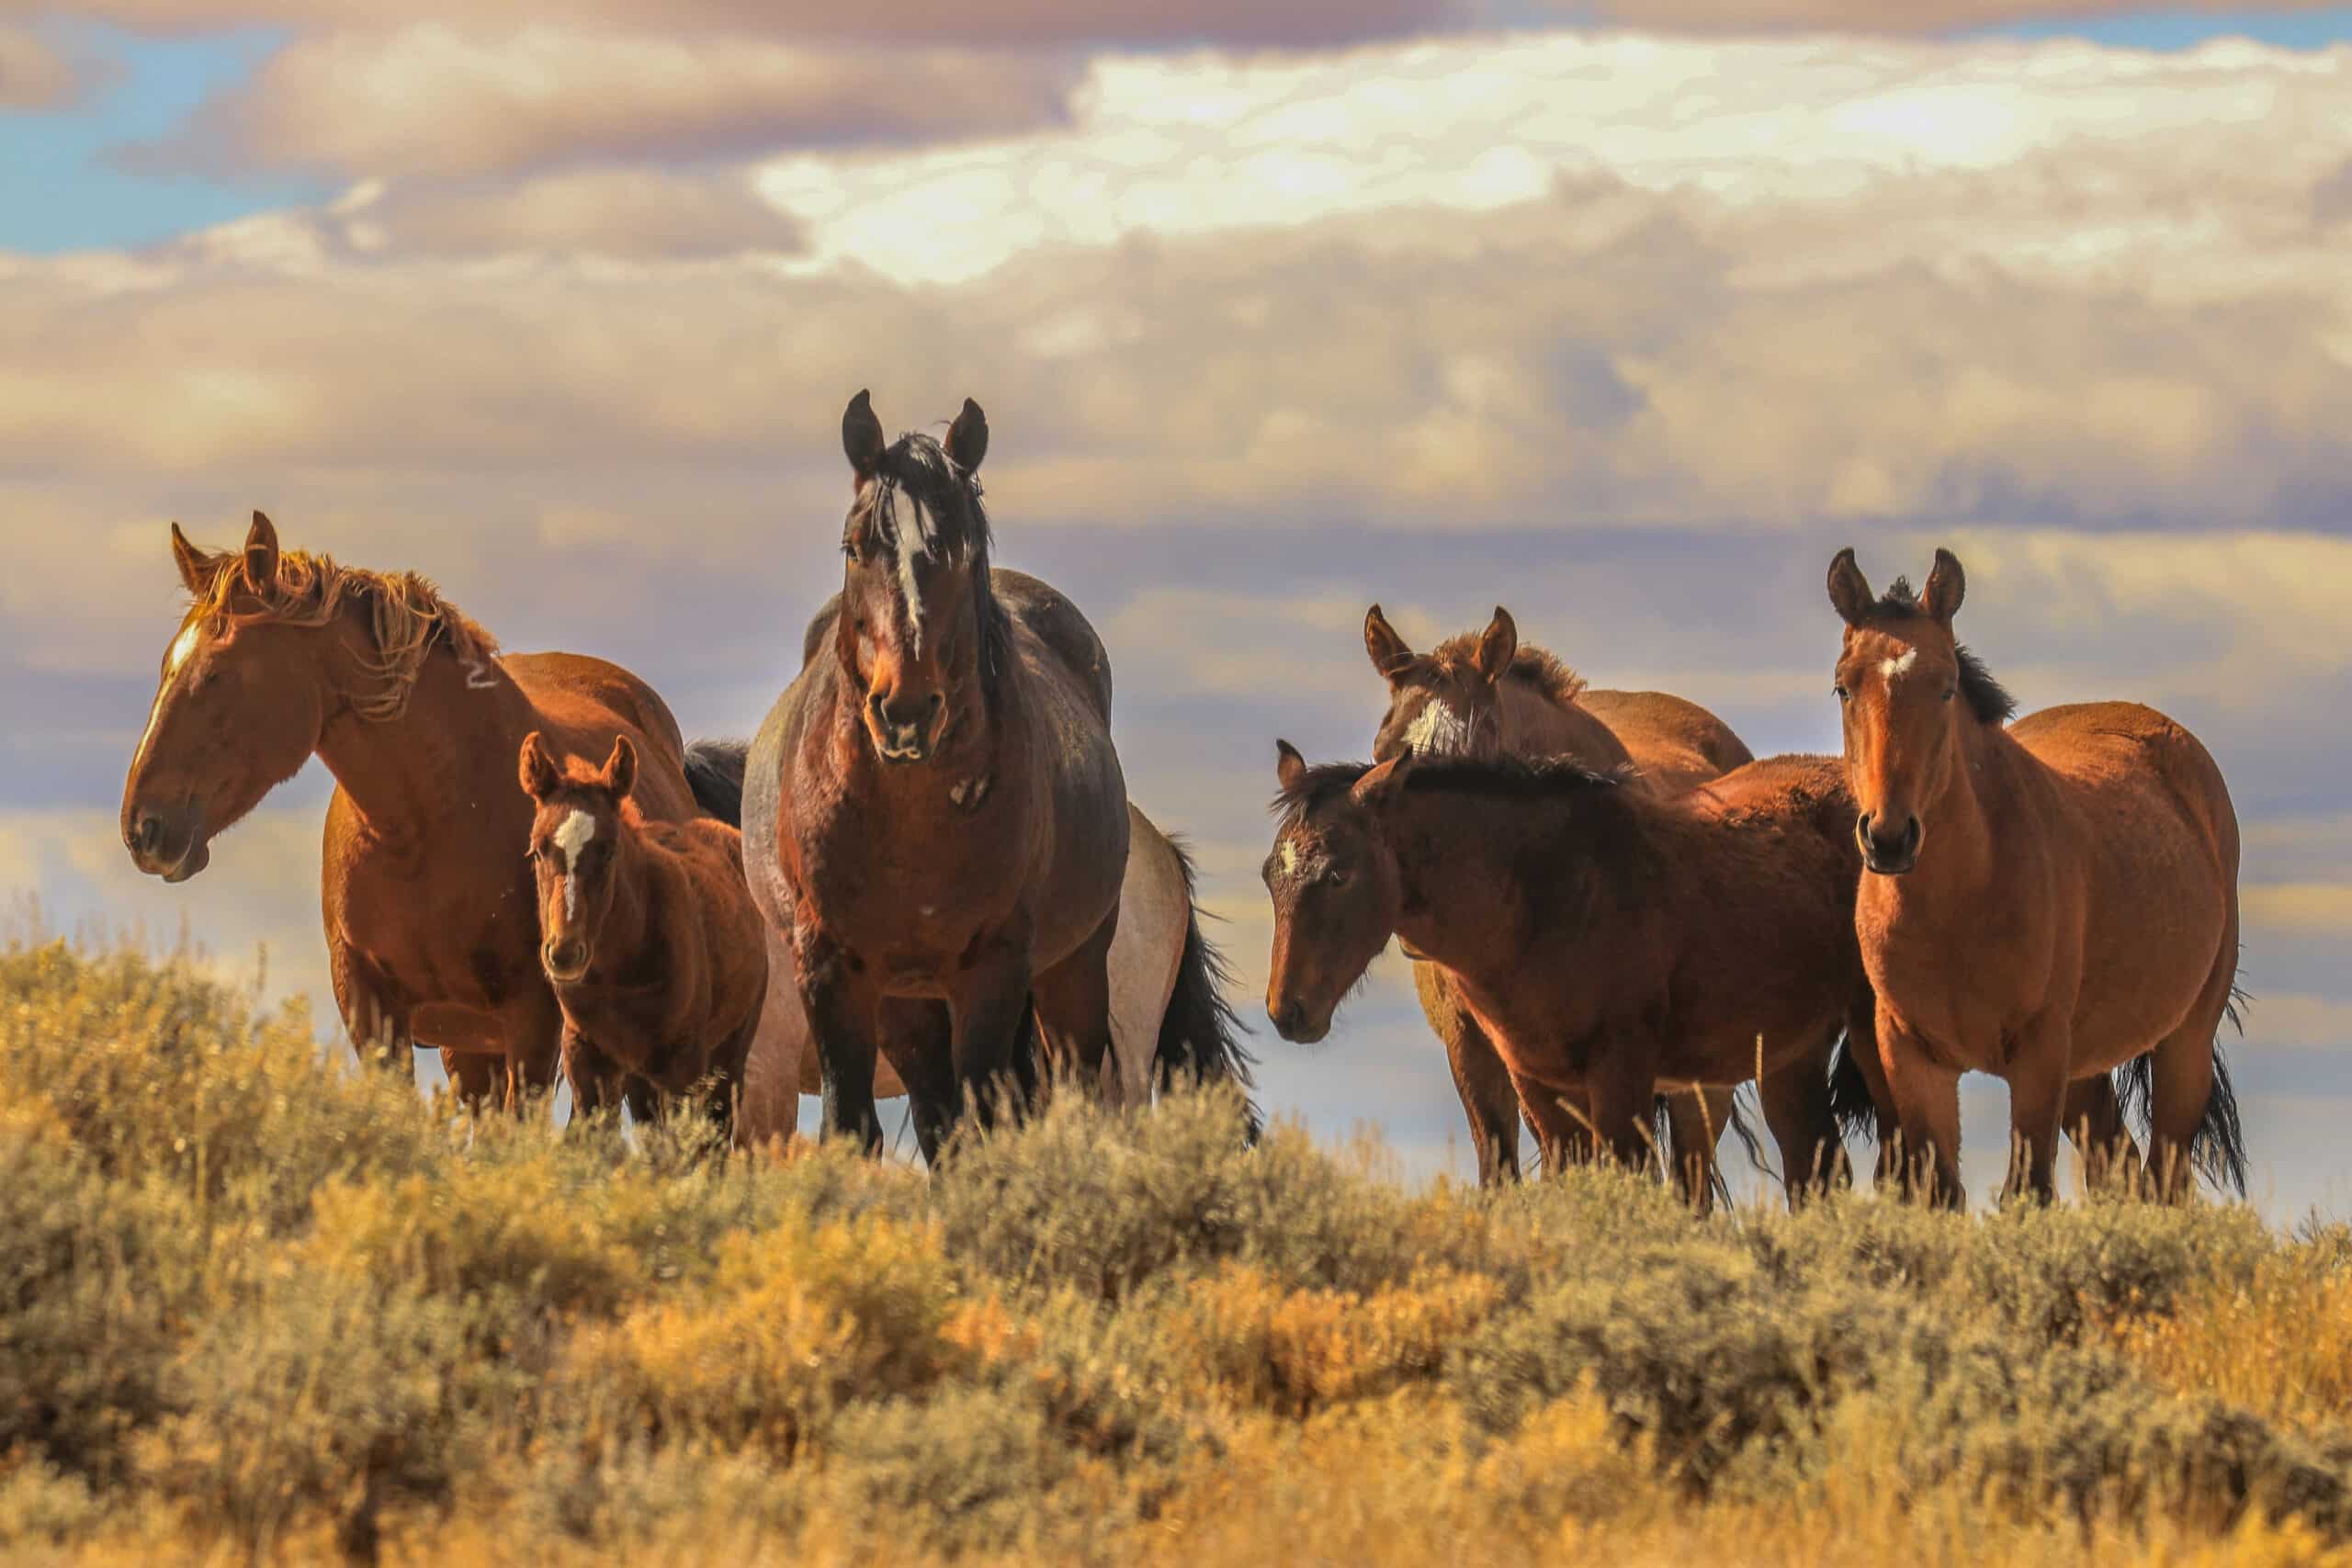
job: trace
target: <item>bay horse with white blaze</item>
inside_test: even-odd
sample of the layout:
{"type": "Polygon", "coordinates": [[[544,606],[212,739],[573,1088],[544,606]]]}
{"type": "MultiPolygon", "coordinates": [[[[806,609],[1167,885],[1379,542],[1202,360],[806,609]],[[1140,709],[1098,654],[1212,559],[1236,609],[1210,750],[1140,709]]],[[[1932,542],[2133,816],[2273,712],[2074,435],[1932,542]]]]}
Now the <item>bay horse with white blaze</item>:
{"type": "Polygon", "coordinates": [[[625,735],[641,757],[635,797],[649,820],[684,821],[702,810],[675,719],[650,686],[602,660],[563,653],[501,655],[491,637],[416,574],[370,572],[280,546],[273,525],[257,511],[242,550],[208,554],[172,526],[171,553],[192,602],[167,649],[149,717],[128,772],[119,819],[124,840],[140,869],[176,884],[205,869],[212,842],[316,754],[337,781],[325,819],[322,877],[322,911],[335,998],[354,1043],[401,1072],[413,1071],[413,1046],[438,1046],[458,1091],[476,1103],[503,1089],[506,1104],[551,1081],[558,1063],[560,1011],[542,970],[532,870],[525,860],[532,811],[514,784],[517,748],[536,729],[563,754],[602,757],[625,735]]]}
{"type": "Polygon", "coordinates": [[[1033,577],[994,570],[978,476],[989,439],[983,411],[967,399],[943,442],[917,433],[888,442],[863,390],[846,408],[842,436],[854,482],[841,543],[845,570],[833,637],[779,698],[750,750],[743,799],[747,873],[764,916],[787,935],[822,1067],[825,1132],[881,1146],[872,1092],[877,1050],[905,1082],[925,1157],[933,1157],[965,1104],[985,1121],[1014,1085],[1028,1009],[1057,1064],[1089,1088],[1101,1086],[1109,1037],[1108,966],[1130,836],[1125,783],[1109,733],[1109,661],[1091,627],[1070,603],[1033,577]]]}
{"type": "MultiPolygon", "coordinates": [[[[1871,1004],[1852,924],[1859,857],[1851,839],[1852,804],[1836,760],[1793,757],[1754,762],[1682,796],[1660,796],[1570,762],[1496,758],[1421,761],[1410,749],[1385,762],[1311,767],[1286,743],[1279,743],[1278,835],[1263,872],[1276,915],[1268,1003],[1286,1038],[1319,1039],[1339,1003],[1393,935],[1445,967],[1509,1071],[1551,1169],[1587,1134],[1626,1164],[1646,1164],[1650,1104],[1657,1082],[1727,1086],[1804,1065],[1820,1073],[1840,1032],[1867,1029],[1871,1004]]],[[[1777,1126],[1793,1204],[1811,1180],[1838,1170],[1839,1132],[1826,1094],[1812,1100],[1810,1126],[1777,1126]]]]}
{"type": "MultiPolygon", "coordinates": [[[[1367,611],[1363,631],[1367,655],[1388,687],[1388,704],[1374,738],[1373,758],[1383,762],[1410,749],[1421,757],[1566,759],[1600,773],[1636,768],[1628,786],[1671,795],[1754,760],[1744,743],[1714,715],[1677,696],[1655,692],[1596,692],[1549,651],[1520,643],[1515,619],[1499,604],[1485,631],[1449,637],[1424,654],[1414,651],[1374,604],[1367,611]],[[1595,708],[1605,702],[1614,723],[1595,708]]],[[[1446,971],[1408,951],[1423,1013],[1442,1043],[1469,1124],[1483,1184],[1518,1178],[1520,1103],[1510,1075],[1446,971]]],[[[1679,1172],[1689,1151],[1712,1148],[1733,1120],[1732,1091],[1661,1085],[1669,1143],[1679,1172]]],[[[1767,1114],[1793,1128],[1810,1125],[1811,1110],[1778,1102],[1783,1094],[1828,1093],[1801,1067],[1761,1086],[1767,1114]]]]}
{"type": "Polygon", "coordinates": [[[521,786],[535,807],[528,852],[536,874],[543,968],[563,1010],[561,1057],[577,1116],[616,1106],[624,1081],[632,1077],[660,1092],[656,1106],[694,1090],[715,1126],[729,1129],[747,1053],[761,1023],[767,989],[767,936],[743,876],[740,831],[707,817],[679,823],[649,822],[634,805],[638,754],[627,736],[617,737],[602,769],[558,762],[534,730],[518,755],[521,786]]]}
{"type": "Polygon", "coordinates": [[[1878,1041],[1905,1144],[1906,1179],[1930,1181],[1937,1200],[1960,1204],[1958,1078],[1964,1070],[1994,1073],[2010,1086],[2015,1181],[2043,1199],[2052,1195],[2054,1143],[2077,1087],[2121,1067],[2150,1091],[2147,1170],[2159,1194],[2184,1195],[2197,1168],[2244,1191],[2244,1156],[2234,1100],[2214,1036],[2232,1006],[2239,948],[2239,829],[2227,787],[2210,752],[2179,724],[2142,705],[2115,702],[2059,705],[2009,724],[2012,700],[1953,632],[1966,581],[1958,558],[1940,549],[1922,592],[1899,579],[1883,597],[1872,593],[1849,547],[1828,569],[1828,597],[1846,626],[1835,678],[1857,815],[1852,829],[1868,866],[1856,909],[1861,949],[1878,994],[1878,1041]]]}

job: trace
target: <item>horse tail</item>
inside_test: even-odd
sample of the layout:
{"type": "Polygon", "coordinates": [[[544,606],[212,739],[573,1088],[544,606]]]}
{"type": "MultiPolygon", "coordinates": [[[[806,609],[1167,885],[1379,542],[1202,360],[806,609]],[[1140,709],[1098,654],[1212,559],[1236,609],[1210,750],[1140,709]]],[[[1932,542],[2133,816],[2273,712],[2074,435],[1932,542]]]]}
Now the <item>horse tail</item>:
{"type": "Polygon", "coordinates": [[[1858,1138],[1866,1145],[1876,1144],[1879,1131],[1879,1112],[1867,1077],[1854,1055],[1851,1032],[1842,1032],[1833,1051],[1828,1071],[1828,1091],[1831,1114],[1841,1141],[1858,1138]]]}
{"type": "MultiPolygon", "coordinates": [[[[1763,1152],[1747,1115],[1743,1097],[1752,1091],[1747,1084],[1735,1086],[1724,1126],[1713,1129],[1719,1145],[1725,1133],[1736,1139],[1754,1167],[1760,1171],[1766,1168],[1763,1152]]],[[[1653,1098],[1651,1133],[1658,1151],[1671,1151],[1674,1159],[1667,1161],[1669,1166],[1690,1152],[1675,1148],[1671,1141],[1670,1097],[1657,1093],[1653,1098]]],[[[1732,1197],[1720,1160],[1710,1160],[1712,1196],[1717,1201],[1728,1205],[1732,1197]]]]}
{"type": "MultiPolygon", "coordinates": [[[[2218,1037],[2212,1047],[2212,1077],[2205,1110],[2190,1142],[2188,1156],[2192,1168],[2218,1189],[2228,1189],[2244,1197],[2248,1188],[2246,1155],[2242,1122],[2231,1076],[2218,1037]]],[[[2116,1067],[2112,1077],[2121,1111],[2146,1141],[2149,1137],[2154,1053],[2151,1050],[2116,1067]]],[[[2253,998],[2233,982],[2224,1007],[2224,1016],[2242,1039],[2244,1032],[2244,1011],[2253,998]]]]}
{"type": "Polygon", "coordinates": [[[1194,894],[1195,870],[1186,848],[1171,835],[1169,841],[1182,870],[1188,903],[1186,931],[1174,987],[1162,1019],[1154,1055],[1155,1079],[1162,1089],[1186,1077],[1203,1083],[1228,1078],[1244,1090],[1246,1141],[1254,1145],[1263,1128],[1260,1111],[1245,1091],[1254,1086],[1253,1061],[1237,1037],[1247,1031],[1225,994],[1233,982],[1228,962],[1202,931],[1202,916],[1194,894]]]}
{"type": "Polygon", "coordinates": [[[743,794],[749,746],[744,741],[700,739],[687,746],[684,755],[684,771],[694,799],[707,815],[739,829],[741,825],[743,794]]]}

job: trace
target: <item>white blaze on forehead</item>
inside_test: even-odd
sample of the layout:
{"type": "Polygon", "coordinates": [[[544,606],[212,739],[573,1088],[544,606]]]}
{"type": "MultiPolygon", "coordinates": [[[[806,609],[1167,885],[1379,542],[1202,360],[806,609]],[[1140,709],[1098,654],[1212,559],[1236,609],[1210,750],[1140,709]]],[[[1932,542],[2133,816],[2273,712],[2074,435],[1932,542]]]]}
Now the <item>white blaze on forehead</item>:
{"type": "Polygon", "coordinates": [[[195,651],[200,640],[200,629],[198,623],[192,622],[183,628],[168,651],[165,667],[166,678],[175,675],[195,651]]]}
{"type": "Polygon", "coordinates": [[[553,836],[553,843],[563,856],[565,911],[567,919],[575,918],[577,902],[576,868],[580,852],[595,838],[596,825],[594,818],[585,810],[574,809],[557,829],[553,836]]]}
{"type": "Polygon", "coordinates": [[[1469,738],[1469,725],[1449,705],[1435,697],[1427,698],[1404,736],[1405,742],[1416,752],[1427,755],[1453,755],[1466,749],[1469,738]]]}
{"type": "Polygon", "coordinates": [[[164,674],[151,705],[150,716],[134,754],[131,772],[135,774],[152,740],[164,700],[181,671],[202,641],[200,623],[191,620],[180,632],[168,650],[164,674]]]}
{"type": "Polygon", "coordinates": [[[1299,858],[1295,844],[1285,838],[1280,845],[1278,860],[1279,874],[1285,877],[1295,874],[1299,858]]]}
{"type": "Polygon", "coordinates": [[[1915,648],[1905,651],[1898,658],[1890,658],[1882,661],[1881,667],[1883,674],[1891,682],[1906,674],[1916,666],[1919,651],[1915,648]]]}

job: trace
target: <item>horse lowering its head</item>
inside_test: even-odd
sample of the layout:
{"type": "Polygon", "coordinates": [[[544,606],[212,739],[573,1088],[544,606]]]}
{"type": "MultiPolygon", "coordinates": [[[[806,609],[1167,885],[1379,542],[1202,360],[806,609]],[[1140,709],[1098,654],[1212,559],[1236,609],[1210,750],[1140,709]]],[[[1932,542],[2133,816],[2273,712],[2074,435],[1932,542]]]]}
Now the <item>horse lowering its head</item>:
{"type": "Polygon", "coordinates": [[[1408,748],[1429,754],[1492,757],[1504,750],[1501,683],[1511,675],[1519,651],[1515,622],[1500,605],[1484,633],[1462,635],[1442,642],[1428,654],[1416,654],[1389,624],[1376,603],[1366,612],[1364,643],[1374,667],[1388,683],[1391,702],[1375,737],[1374,756],[1383,761],[1408,748]]]}
{"type": "Polygon", "coordinates": [[[524,740],[520,755],[520,780],[537,807],[527,852],[536,871],[543,965],[548,978],[561,986],[580,979],[595,961],[597,938],[613,903],[621,853],[638,822],[629,801],[639,766],[636,750],[626,737],[617,737],[603,769],[593,771],[579,763],[559,766],[536,730],[524,740]]]}
{"type": "Polygon", "coordinates": [[[1335,1011],[1394,935],[1404,896],[1400,869],[1378,826],[1375,810],[1385,793],[1396,786],[1411,753],[1370,768],[1340,764],[1312,769],[1287,741],[1278,741],[1278,811],[1283,817],[1272,849],[1261,868],[1276,917],[1267,1003],[1270,1019],[1284,1039],[1302,1043],[1319,1043],[1329,1032],[1335,1011]]]}
{"type": "Polygon", "coordinates": [[[1873,595],[1849,547],[1835,557],[1828,574],[1828,596],[1846,624],[1834,688],[1841,705],[1845,751],[1860,811],[1855,829],[1869,871],[1899,875],[1916,866],[1930,825],[1924,815],[1950,782],[1962,724],[2001,725],[2014,713],[2014,701],[1974,656],[1956,640],[1952,622],[1964,596],[1965,579],[1958,558],[1939,548],[1922,593],[1899,578],[1883,596],[1873,595]]]}
{"type": "Polygon", "coordinates": [[[886,762],[922,762],[942,749],[960,729],[985,716],[1004,657],[1008,630],[990,587],[989,533],[977,475],[989,440],[985,415],[968,398],[944,442],[912,432],[888,445],[866,391],[860,390],[843,413],[842,442],[854,476],[854,497],[842,536],[846,569],[834,636],[842,670],[865,694],[860,712],[876,754],[886,762]]]}
{"type": "Polygon", "coordinates": [[[276,785],[293,776],[318,745],[324,727],[340,712],[383,719],[401,713],[426,652],[443,638],[476,666],[496,650],[491,639],[415,574],[381,574],[340,567],[327,557],[281,549],[270,519],[255,511],[243,550],[212,554],[194,547],[174,524],[170,547],[192,603],[163,659],[157,693],[127,778],[119,822],[124,840],[140,869],[177,883],[206,868],[210,838],[242,819],[276,785]]]}

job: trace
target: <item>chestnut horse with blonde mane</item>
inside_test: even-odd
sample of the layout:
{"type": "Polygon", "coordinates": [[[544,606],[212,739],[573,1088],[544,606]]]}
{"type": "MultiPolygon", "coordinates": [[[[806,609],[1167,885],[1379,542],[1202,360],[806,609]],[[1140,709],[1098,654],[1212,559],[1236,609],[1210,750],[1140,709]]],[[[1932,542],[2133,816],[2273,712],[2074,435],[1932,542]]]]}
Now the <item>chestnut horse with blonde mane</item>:
{"type": "MultiPolygon", "coordinates": [[[[1263,872],[1276,917],[1268,1000],[1287,1038],[1319,1039],[1337,1007],[1393,935],[1443,966],[1508,1069],[1550,1169],[1588,1135],[1625,1164],[1647,1164],[1651,1101],[1657,1082],[1730,1087],[1762,1072],[1822,1074],[1839,1033],[1866,1030],[1872,1005],[1853,930],[1859,858],[1849,834],[1854,807],[1835,759],[1792,757],[1756,761],[1681,796],[1661,796],[1563,760],[1532,762],[1506,756],[1423,761],[1409,749],[1385,762],[1311,767],[1286,743],[1279,743],[1280,828],[1263,872]]],[[[1779,1126],[1790,1202],[1840,1168],[1840,1133],[1826,1093],[1811,1099],[1809,1126],[1779,1126]]],[[[1677,1174],[1694,1199],[1707,1192],[1703,1168],[1677,1174]]]]}
{"type": "Polygon", "coordinates": [[[966,1106],[986,1122],[1002,1097],[1019,1100],[1023,1040],[1029,1010],[1057,1066],[1090,1089],[1102,1088],[1110,1034],[1108,954],[1115,931],[1131,826],[1124,781],[1109,732],[1109,660],[1089,623],[1066,599],[1033,577],[994,570],[978,477],[989,440],[984,413],[968,399],[943,441],[910,432],[889,443],[863,390],[845,409],[842,437],[854,482],[841,541],[844,576],[831,639],[780,697],[751,749],[742,795],[747,872],[763,914],[787,938],[822,1068],[825,1132],[880,1148],[873,1093],[878,1053],[907,1086],[920,1144],[930,1159],[966,1106]]]}
{"type": "Polygon", "coordinates": [[[769,970],[765,930],[744,881],[740,831],[707,817],[679,823],[648,822],[635,804],[638,754],[627,736],[617,737],[602,769],[558,761],[535,730],[523,742],[518,761],[520,784],[535,808],[527,852],[535,869],[543,968],[562,1010],[561,1061],[578,1116],[617,1106],[625,1080],[634,1077],[659,1093],[655,1105],[695,1092],[716,1127],[729,1129],[748,1050],[762,1022],[769,970]]]}
{"type": "Polygon", "coordinates": [[[1905,1147],[1905,1181],[1960,1205],[1958,1080],[1965,1070],[1991,1072],[2010,1087],[2013,1183],[2045,1200],[2052,1194],[2054,1142],[2082,1085],[2103,1085],[2118,1067],[2149,1094],[2148,1174],[2158,1194],[2185,1195],[2195,1169],[2245,1190],[2244,1156],[2233,1096],[2214,1037],[2232,1007],[2239,949],[2239,830],[2228,789],[2210,752],[2177,722],[2138,704],[2109,702],[2053,706],[2009,725],[2012,700],[1953,632],[1966,581],[1958,558],[1940,549],[1922,592],[1899,579],[1883,597],[1872,592],[1849,548],[1831,562],[1827,595],[1846,626],[1835,680],[1858,816],[1852,829],[1867,866],[1856,909],[1861,950],[1877,992],[1877,1038],[1905,1147]]]}
{"type": "Polygon", "coordinates": [[[412,1046],[438,1046],[458,1091],[474,1103],[501,1091],[507,1105],[553,1081],[561,1015],[543,971],[527,845],[533,812],[514,785],[517,748],[536,729],[562,755],[602,758],[625,736],[641,757],[635,798],[648,820],[682,822],[701,813],[694,768],[670,710],[643,681],[601,660],[569,654],[502,655],[489,636],[415,573],[374,573],[280,546],[273,525],[257,511],[242,550],[208,554],[172,526],[171,552],[192,602],[164,657],[157,693],[125,781],[121,835],[140,869],[176,884],[206,869],[212,841],[317,754],[337,781],[324,823],[322,908],[334,995],[354,1043],[400,1071],[413,1071],[412,1046]]]}
{"type": "MultiPolygon", "coordinates": [[[[1634,767],[1632,786],[1671,795],[1752,761],[1748,749],[1719,718],[1684,699],[1656,692],[1596,692],[1549,651],[1520,642],[1514,618],[1499,604],[1485,631],[1445,639],[1424,655],[1414,651],[1374,604],[1367,611],[1363,631],[1367,655],[1388,686],[1389,701],[1374,739],[1373,760],[1385,762],[1409,749],[1423,758],[1563,757],[1601,773],[1634,767]]],[[[1510,1076],[1445,971],[1408,952],[1423,1013],[1442,1044],[1470,1128],[1483,1185],[1518,1178],[1520,1104],[1510,1076]]],[[[1727,1089],[1692,1096],[1687,1086],[1662,1086],[1670,1145],[1679,1161],[1693,1149],[1712,1148],[1732,1121],[1733,1100],[1727,1089]]],[[[1826,1087],[1803,1085],[1774,1076],[1762,1089],[1767,1115],[1802,1138],[1813,1112],[1783,1094],[1828,1093],[1826,1087]]]]}

